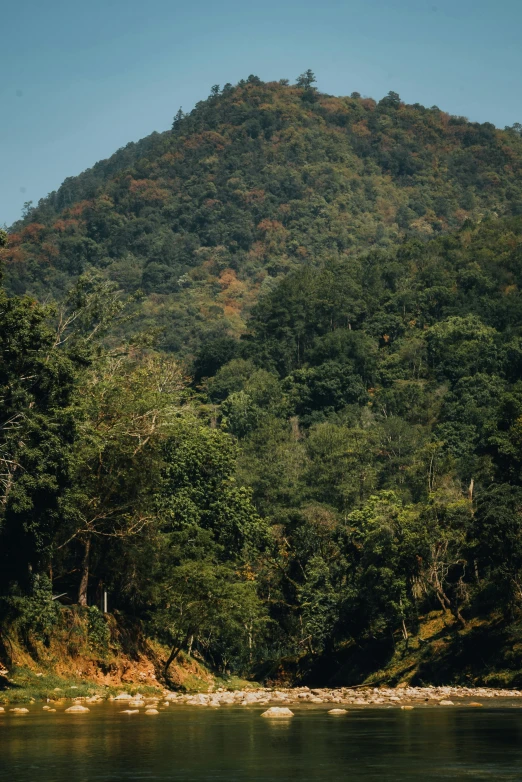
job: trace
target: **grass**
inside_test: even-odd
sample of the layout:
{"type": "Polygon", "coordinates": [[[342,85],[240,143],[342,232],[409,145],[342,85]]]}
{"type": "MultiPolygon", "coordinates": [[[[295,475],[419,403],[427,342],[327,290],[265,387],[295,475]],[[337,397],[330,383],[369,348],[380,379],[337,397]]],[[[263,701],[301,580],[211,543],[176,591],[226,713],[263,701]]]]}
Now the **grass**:
{"type": "Polygon", "coordinates": [[[28,703],[40,701],[56,701],[97,695],[104,698],[123,692],[135,695],[139,692],[143,695],[157,695],[162,692],[162,688],[134,683],[130,684],[121,684],[112,686],[102,685],[80,678],[59,676],[53,673],[38,673],[26,668],[15,668],[5,677],[0,677],[0,704],[4,705],[14,703],[28,703]]]}
{"type": "Polygon", "coordinates": [[[65,678],[52,673],[36,673],[26,668],[14,668],[7,677],[0,678],[0,703],[4,704],[17,703],[28,703],[37,701],[58,700],[65,698],[87,697],[98,694],[103,695],[105,692],[105,688],[92,682],[77,678],[65,678]]]}
{"type": "Polygon", "coordinates": [[[261,684],[257,682],[246,680],[236,676],[230,676],[226,677],[216,677],[215,684],[215,689],[222,687],[224,689],[235,691],[251,689],[250,690],[259,688],[261,684]]]}
{"type": "MultiPolygon", "coordinates": [[[[124,683],[112,686],[102,685],[80,678],[59,676],[53,673],[37,673],[27,668],[20,667],[11,670],[8,676],[0,678],[0,705],[9,705],[15,703],[24,703],[56,701],[97,695],[105,699],[125,691],[133,696],[138,694],[155,696],[162,692],[162,688],[136,683],[124,683]]],[[[202,678],[200,669],[199,673],[188,672],[184,678],[182,689],[190,693],[207,692],[221,687],[228,690],[241,690],[258,688],[260,684],[244,680],[235,676],[214,678],[209,673],[208,678],[202,678]]],[[[198,664],[196,668],[203,668],[198,664]]]]}

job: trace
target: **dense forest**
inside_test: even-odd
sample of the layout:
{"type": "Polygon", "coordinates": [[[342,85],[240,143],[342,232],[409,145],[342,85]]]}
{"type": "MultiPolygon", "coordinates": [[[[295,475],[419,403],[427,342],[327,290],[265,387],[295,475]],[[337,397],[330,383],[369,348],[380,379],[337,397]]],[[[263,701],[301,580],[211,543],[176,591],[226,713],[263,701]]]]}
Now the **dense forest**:
{"type": "MultiPolygon", "coordinates": [[[[518,126],[502,131],[418,105],[406,106],[394,92],[377,102],[357,93],[342,99],[318,93],[310,71],[295,83],[263,83],[256,77],[219,89],[187,115],[177,112],[171,132],[149,136],[65,183],[2,236],[4,285],[0,295],[0,491],[0,602],[3,655],[8,658],[7,634],[45,643],[62,618],[53,594],[67,594],[89,617],[95,644],[111,643],[99,598],[108,589],[111,606],[172,649],[166,668],[183,649],[215,669],[259,677],[307,669],[327,679],[351,658],[359,660],[344,675],[356,682],[394,656],[422,646],[422,624],[433,611],[444,617],[457,646],[482,622],[510,649],[482,648],[476,678],[501,669],[510,683],[522,676],[522,298],[522,140],[518,126]]],[[[470,676],[466,658],[451,673],[432,670],[422,679],[470,676]]]]}
{"type": "Polygon", "coordinates": [[[295,85],[262,82],[254,75],[238,85],[212,88],[211,95],[186,116],[178,111],[171,131],[154,135],[123,149],[80,176],[66,180],[60,189],[34,207],[28,203],[25,218],[11,228],[9,247],[4,253],[6,286],[11,293],[31,293],[41,300],[63,297],[76,277],[93,268],[128,294],[138,296],[136,327],[161,330],[160,348],[182,356],[194,354],[204,339],[221,334],[243,334],[253,303],[289,272],[305,265],[317,266],[369,249],[388,249],[409,235],[424,240],[461,227],[465,221],[522,213],[522,139],[518,125],[504,131],[416,104],[406,106],[394,92],[377,102],[356,93],[340,99],[314,90],[314,75],[309,71],[295,85]]]}

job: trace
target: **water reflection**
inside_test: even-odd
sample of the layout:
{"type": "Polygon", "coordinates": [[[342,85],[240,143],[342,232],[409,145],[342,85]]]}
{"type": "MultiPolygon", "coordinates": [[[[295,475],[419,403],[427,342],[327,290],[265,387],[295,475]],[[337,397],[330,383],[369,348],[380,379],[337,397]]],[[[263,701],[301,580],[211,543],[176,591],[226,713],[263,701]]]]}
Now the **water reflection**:
{"type": "Polygon", "coordinates": [[[522,711],[518,709],[416,709],[408,713],[397,709],[352,711],[339,720],[320,710],[297,711],[294,718],[287,720],[262,720],[259,709],[169,709],[153,719],[142,714],[126,716],[114,704],[93,708],[88,715],[43,714],[35,711],[23,719],[6,716],[0,721],[0,779],[12,782],[72,782],[107,782],[135,780],[171,780],[177,782],[233,782],[240,780],[267,782],[335,780],[424,780],[522,780],[522,711]]]}

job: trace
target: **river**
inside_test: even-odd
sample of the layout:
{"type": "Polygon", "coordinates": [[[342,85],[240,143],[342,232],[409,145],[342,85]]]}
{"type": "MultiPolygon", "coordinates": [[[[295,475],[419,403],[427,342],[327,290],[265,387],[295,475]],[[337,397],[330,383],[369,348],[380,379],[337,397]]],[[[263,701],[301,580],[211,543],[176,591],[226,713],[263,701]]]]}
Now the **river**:
{"type": "Polygon", "coordinates": [[[0,717],[0,779],[13,782],[126,782],[132,780],[171,780],[175,782],[288,782],[345,781],[464,780],[522,780],[522,710],[519,706],[474,708],[417,708],[410,712],[394,708],[352,710],[342,717],[328,715],[326,709],[296,709],[294,718],[282,721],[261,719],[262,708],[221,708],[175,707],[151,716],[143,714],[123,715],[119,706],[105,703],[91,708],[90,714],[45,713],[36,705],[23,717],[7,712],[0,717]]]}

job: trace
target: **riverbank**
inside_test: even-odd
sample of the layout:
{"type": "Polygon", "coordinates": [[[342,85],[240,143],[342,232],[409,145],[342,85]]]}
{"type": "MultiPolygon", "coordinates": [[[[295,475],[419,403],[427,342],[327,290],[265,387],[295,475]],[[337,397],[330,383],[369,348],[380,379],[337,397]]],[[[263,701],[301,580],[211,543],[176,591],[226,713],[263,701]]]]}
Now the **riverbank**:
{"type": "Polygon", "coordinates": [[[79,686],[71,685],[64,688],[56,687],[43,698],[18,699],[14,697],[4,700],[4,709],[19,703],[39,709],[44,699],[46,708],[65,708],[73,704],[88,706],[105,702],[131,710],[135,713],[149,709],[163,710],[172,707],[198,707],[217,708],[229,706],[236,707],[284,707],[292,709],[306,707],[321,707],[352,709],[366,707],[391,707],[411,709],[417,707],[462,706],[480,707],[500,701],[504,704],[511,700],[522,707],[522,691],[479,687],[438,686],[416,687],[403,686],[395,687],[319,688],[298,687],[294,688],[270,688],[251,686],[238,689],[217,688],[205,693],[179,693],[158,688],[133,686],[125,689],[91,687],[83,690],[79,686]]]}
{"type": "MultiPolygon", "coordinates": [[[[0,706],[22,705],[26,706],[41,703],[82,702],[90,699],[94,702],[113,700],[119,695],[121,700],[144,697],[157,701],[177,694],[169,691],[155,679],[136,676],[133,668],[130,673],[131,681],[117,680],[115,676],[107,677],[108,684],[100,677],[96,680],[77,675],[61,676],[51,671],[44,671],[26,668],[15,668],[9,671],[0,666],[0,706]]],[[[179,681],[183,692],[190,692],[193,696],[202,691],[208,692],[226,688],[230,691],[241,690],[257,686],[237,677],[220,678],[212,675],[199,663],[185,655],[181,655],[172,671],[179,681]]]]}
{"type": "Polygon", "coordinates": [[[206,666],[204,662],[181,651],[165,676],[165,665],[170,649],[147,637],[141,625],[119,615],[107,615],[101,618],[108,631],[104,641],[101,632],[93,633],[92,609],[63,609],[62,621],[45,644],[41,639],[22,640],[13,630],[9,635],[3,627],[5,669],[0,666],[0,705],[27,704],[65,699],[97,697],[105,700],[123,693],[133,697],[139,693],[157,699],[168,697],[172,704],[203,705],[255,705],[340,704],[344,707],[411,705],[424,705],[444,700],[518,698],[522,687],[522,648],[514,626],[505,626],[498,617],[470,620],[465,628],[459,628],[447,613],[434,611],[423,618],[417,635],[395,645],[394,649],[348,646],[338,649],[331,658],[306,655],[284,659],[256,671],[257,683],[233,676],[221,676],[206,666]]]}
{"type": "Polygon", "coordinates": [[[379,706],[431,706],[464,704],[469,705],[484,701],[489,702],[493,699],[515,699],[522,698],[522,691],[480,687],[476,688],[451,686],[429,687],[418,687],[400,686],[395,688],[383,687],[335,688],[311,688],[306,687],[277,689],[265,688],[237,690],[233,692],[219,689],[214,692],[194,694],[169,693],[165,695],[165,703],[171,704],[216,707],[231,705],[236,706],[272,706],[297,707],[307,705],[321,705],[350,707],[379,706]]]}

